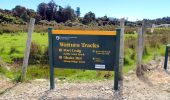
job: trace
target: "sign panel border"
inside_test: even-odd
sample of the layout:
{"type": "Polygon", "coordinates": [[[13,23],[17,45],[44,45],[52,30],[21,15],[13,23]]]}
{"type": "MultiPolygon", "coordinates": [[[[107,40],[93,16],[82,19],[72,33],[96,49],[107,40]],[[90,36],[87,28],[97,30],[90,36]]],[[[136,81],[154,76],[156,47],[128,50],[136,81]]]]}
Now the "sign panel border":
{"type": "Polygon", "coordinates": [[[118,90],[118,85],[119,69],[119,64],[120,48],[120,33],[121,29],[116,29],[116,31],[94,31],[78,30],[53,30],[52,28],[48,28],[49,45],[48,50],[49,48],[49,55],[50,71],[50,89],[54,89],[55,88],[54,75],[54,70],[55,66],[54,68],[53,53],[53,37],[52,39],[53,34],[61,34],[68,35],[66,34],[73,35],[104,35],[115,36],[116,38],[116,45],[115,50],[116,48],[115,53],[116,51],[115,56],[115,57],[114,61],[115,59],[114,70],[115,74],[114,75],[114,90],[118,90]]]}

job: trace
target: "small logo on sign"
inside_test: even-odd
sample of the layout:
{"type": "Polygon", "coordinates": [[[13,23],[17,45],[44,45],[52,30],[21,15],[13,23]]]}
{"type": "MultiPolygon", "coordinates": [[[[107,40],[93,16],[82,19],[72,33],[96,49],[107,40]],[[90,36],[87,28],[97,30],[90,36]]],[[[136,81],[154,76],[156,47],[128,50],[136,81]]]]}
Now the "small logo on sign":
{"type": "Polygon", "coordinates": [[[60,40],[60,36],[56,36],[56,40],[60,40]]]}

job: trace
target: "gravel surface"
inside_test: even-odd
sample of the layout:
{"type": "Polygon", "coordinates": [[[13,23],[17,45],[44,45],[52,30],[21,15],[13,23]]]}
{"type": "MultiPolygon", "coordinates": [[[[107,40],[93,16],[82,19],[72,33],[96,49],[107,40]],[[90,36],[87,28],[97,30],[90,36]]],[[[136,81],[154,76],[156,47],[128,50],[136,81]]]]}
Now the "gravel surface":
{"type": "Polygon", "coordinates": [[[113,81],[109,80],[110,81],[101,81],[86,83],[65,83],[61,84],[61,83],[57,84],[55,89],[50,91],[49,88],[49,80],[41,79],[34,80],[28,83],[19,83],[15,85],[11,86],[11,84],[9,85],[10,87],[9,89],[1,94],[0,95],[0,100],[170,100],[170,70],[166,71],[163,70],[163,59],[160,59],[158,63],[158,61],[151,61],[149,65],[148,63],[148,67],[150,70],[145,74],[146,75],[139,78],[136,75],[134,71],[130,71],[124,78],[123,82],[121,82],[122,88],[118,91],[114,91],[112,90],[113,86],[113,81]]]}

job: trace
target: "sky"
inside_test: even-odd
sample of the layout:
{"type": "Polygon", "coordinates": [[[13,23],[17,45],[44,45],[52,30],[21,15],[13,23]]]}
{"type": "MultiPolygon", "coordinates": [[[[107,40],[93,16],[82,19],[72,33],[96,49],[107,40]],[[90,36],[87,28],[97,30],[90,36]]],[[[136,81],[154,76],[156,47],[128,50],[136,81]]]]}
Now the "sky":
{"type": "MultiPolygon", "coordinates": [[[[106,15],[109,17],[119,18],[123,18],[127,19],[131,21],[141,20],[145,18],[148,19],[153,19],[165,17],[170,16],[170,0],[54,0],[56,4],[61,6],[63,7],[70,6],[74,9],[76,10],[76,7],[80,7],[81,15],[82,16],[88,12],[91,11],[95,13],[96,15],[96,17],[101,17],[106,15]]],[[[43,2],[47,3],[51,0],[0,0],[0,8],[2,9],[6,9],[10,10],[16,6],[17,5],[21,5],[31,9],[37,10],[38,3],[39,4],[43,2]]]]}

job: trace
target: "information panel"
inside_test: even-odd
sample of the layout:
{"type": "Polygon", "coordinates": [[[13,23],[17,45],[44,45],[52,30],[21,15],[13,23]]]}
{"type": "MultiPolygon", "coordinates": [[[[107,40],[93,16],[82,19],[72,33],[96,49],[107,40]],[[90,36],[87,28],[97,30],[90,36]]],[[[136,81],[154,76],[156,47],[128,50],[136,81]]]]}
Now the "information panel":
{"type": "Polygon", "coordinates": [[[120,28],[115,31],[93,31],[73,30],[54,30],[51,28],[48,29],[49,37],[49,52],[50,72],[50,89],[54,89],[54,68],[63,68],[76,69],[97,70],[104,70],[115,71],[114,77],[114,89],[117,90],[118,88],[119,65],[120,45],[120,28]]]}
{"type": "Polygon", "coordinates": [[[114,70],[115,59],[116,41],[116,32],[114,31],[109,31],[108,34],[105,30],[104,32],[107,34],[102,34],[101,31],[68,31],[67,31],[56,30],[52,31],[52,41],[53,45],[52,47],[53,55],[53,59],[54,67],[61,68],[81,69],[94,70],[114,70]],[[78,34],[75,33],[78,32],[82,32],[78,34]]]}

